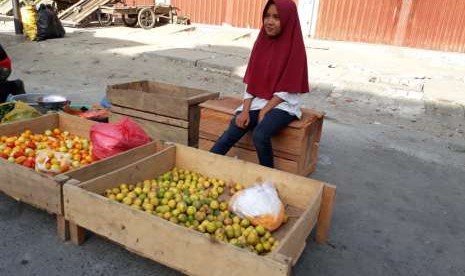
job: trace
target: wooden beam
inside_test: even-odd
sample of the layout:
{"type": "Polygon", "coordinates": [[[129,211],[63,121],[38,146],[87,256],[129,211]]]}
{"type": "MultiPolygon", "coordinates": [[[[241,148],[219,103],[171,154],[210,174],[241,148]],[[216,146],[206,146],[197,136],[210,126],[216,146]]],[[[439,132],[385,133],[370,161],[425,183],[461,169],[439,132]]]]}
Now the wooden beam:
{"type": "Polygon", "coordinates": [[[56,215],[57,225],[57,233],[60,239],[64,241],[67,241],[69,238],[69,228],[68,221],[61,215],[56,215]]]}
{"type": "Polygon", "coordinates": [[[71,242],[76,245],[80,245],[84,243],[85,241],[85,239],[86,229],[81,227],[78,225],[72,222],[69,222],[69,230],[70,234],[71,242]]]}
{"type": "Polygon", "coordinates": [[[323,188],[323,191],[321,204],[320,211],[317,224],[316,235],[316,243],[323,244],[327,243],[332,215],[335,198],[336,192],[336,186],[325,184],[323,188]]]}

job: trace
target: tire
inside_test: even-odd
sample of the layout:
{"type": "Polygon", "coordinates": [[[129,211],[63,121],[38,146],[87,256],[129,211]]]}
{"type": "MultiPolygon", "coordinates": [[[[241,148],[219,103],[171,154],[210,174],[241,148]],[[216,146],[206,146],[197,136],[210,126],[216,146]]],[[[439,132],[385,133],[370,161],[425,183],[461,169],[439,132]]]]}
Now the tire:
{"type": "Polygon", "coordinates": [[[138,23],[141,28],[146,29],[150,29],[154,27],[157,20],[156,21],[156,17],[155,13],[152,8],[144,8],[140,10],[138,14],[138,23]]]}
{"type": "Polygon", "coordinates": [[[113,16],[111,14],[101,13],[99,12],[97,16],[98,16],[98,19],[99,23],[102,27],[109,26],[111,25],[113,20],[113,16]]]}
{"type": "Polygon", "coordinates": [[[129,27],[133,27],[137,25],[138,21],[138,16],[136,15],[124,15],[123,13],[122,18],[122,20],[125,26],[129,27]]]}

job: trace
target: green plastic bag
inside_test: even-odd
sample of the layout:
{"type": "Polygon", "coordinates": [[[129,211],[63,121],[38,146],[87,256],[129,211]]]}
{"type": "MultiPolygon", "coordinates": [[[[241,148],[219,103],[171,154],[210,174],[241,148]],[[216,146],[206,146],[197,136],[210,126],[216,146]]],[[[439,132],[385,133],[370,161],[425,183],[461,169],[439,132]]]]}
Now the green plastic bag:
{"type": "Polygon", "coordinates": [[[21,120],[34,118],[37,117],[41,116],[41,115],[37,110],[23,102],[19,101],[17,101],[13,110],[3,116],[1,123],[8,123],[21,120]]]}
{"type": "Polygon", "coordinates": [[[15,106],[15,103],[13,102],[8,102],[0,104],[0,121],[2,120],[4,116],[13,110],[15,106]]]}

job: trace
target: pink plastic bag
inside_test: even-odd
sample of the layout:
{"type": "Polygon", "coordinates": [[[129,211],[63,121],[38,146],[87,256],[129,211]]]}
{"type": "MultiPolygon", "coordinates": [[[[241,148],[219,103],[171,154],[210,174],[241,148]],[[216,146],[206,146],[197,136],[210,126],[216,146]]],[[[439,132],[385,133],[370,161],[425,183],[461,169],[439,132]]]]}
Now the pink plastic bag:
{"type": "Polygon", "coordinates": [[[90,136],[93,147],[92,153],[95,160],[99,160],[142,145],[149,143],[151,139],[142,128],[133,121],[126,117],[119,122],[114,124],[109,124],[101,123],[93,125],[90,130],[90,136]]]}

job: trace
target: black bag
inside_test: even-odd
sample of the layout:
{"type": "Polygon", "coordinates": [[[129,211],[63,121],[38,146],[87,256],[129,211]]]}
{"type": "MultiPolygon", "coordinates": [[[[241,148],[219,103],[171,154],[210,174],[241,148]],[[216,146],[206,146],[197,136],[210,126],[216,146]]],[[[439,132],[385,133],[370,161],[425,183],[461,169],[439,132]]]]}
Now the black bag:
{"type": "Polygon", "coordinates": [[[64,37],[65,31],[55,11],[51,5],[47,5],[41,4],[38,11],[38,31],[37,40],[39,41],[52,38],[60,38],[64,37]]]}

